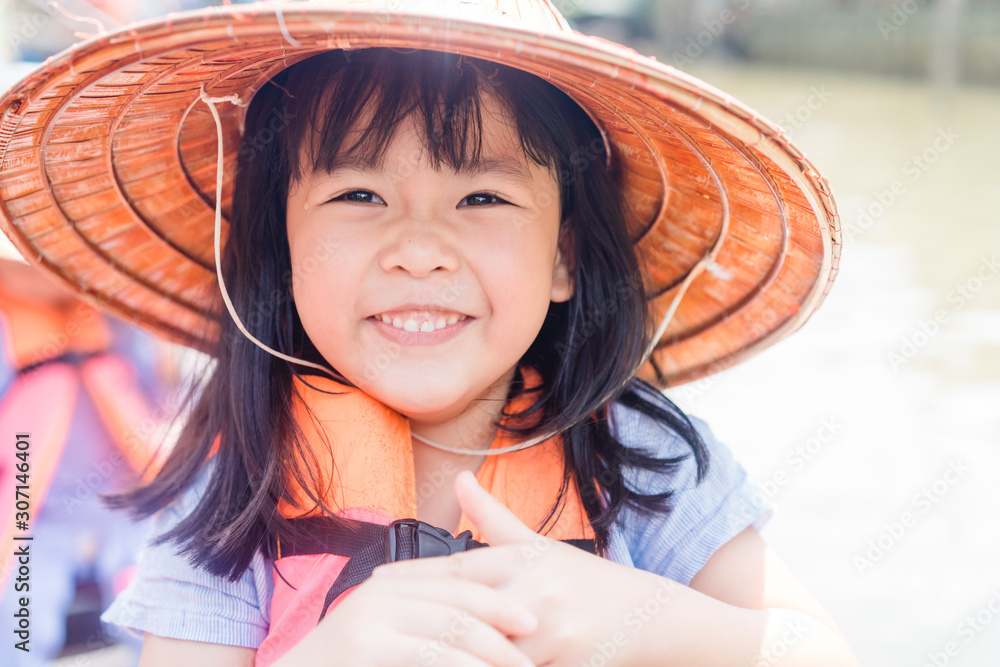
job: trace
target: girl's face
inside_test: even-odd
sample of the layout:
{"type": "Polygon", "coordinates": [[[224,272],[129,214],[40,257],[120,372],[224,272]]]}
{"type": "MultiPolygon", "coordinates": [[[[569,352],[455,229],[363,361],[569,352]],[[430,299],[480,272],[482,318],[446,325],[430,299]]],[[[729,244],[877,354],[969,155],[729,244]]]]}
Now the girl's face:
{"type": "MultiPolygon", "coordinates": [[[[331,366],[369,394],[416,422],[435,424],[460,416],[477,397],[504,397],[515,366],[537,336],[551,301],[565,301],[573,294],[568,265],[560,251],[560,200],[554,173],[524,156],[515,127],[495,99],[483,96],[483,149],[480,164],[457,173],[445,164],[435,170],[426,152],[415,114],[406,119],[374,168],[340,158],[331,173],[311,172],[290,186],[287,204],[287,227],[293,275],[293,299],[307,335],[331,366]]],[[[343,144],[350,147],[361,135],[354,131],[343,144]]]]}

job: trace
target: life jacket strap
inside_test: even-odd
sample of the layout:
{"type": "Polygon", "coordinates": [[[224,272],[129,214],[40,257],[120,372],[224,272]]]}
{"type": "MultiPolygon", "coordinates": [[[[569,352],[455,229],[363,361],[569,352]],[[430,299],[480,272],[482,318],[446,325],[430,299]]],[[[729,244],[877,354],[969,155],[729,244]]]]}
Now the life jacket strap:
{"type": "Polygon", "coordinates": [[[105,351],[79,352],[75,351],[67,352],[55,357],[48,358],[18,369],[16,373],[23,375],[35,370],[47,364],[58,363],[67,363],[73,365],[79,365],[86,360],[107,354],[105,351]]]}
{"type": "MultiPolygon", "coordinates": [[[[344,592],[366,580],[375,568],[387,562],[416,558],[441,556],[490,545],[471,539],[471,532],[467,530],[454,537],[446,530],[416,519],[398,519],[386,525],[343,518],[307,517],[289,520],[298,530],[299,537],[281,543],[279,558],[300,555],[331,554],[349,557],[348,561],[327,593],[319,619],[322,620],[331,604],[344,592]]],[[[596,555],[596,548],[594,539],[569,539],[561,541],[596,555]]]]}

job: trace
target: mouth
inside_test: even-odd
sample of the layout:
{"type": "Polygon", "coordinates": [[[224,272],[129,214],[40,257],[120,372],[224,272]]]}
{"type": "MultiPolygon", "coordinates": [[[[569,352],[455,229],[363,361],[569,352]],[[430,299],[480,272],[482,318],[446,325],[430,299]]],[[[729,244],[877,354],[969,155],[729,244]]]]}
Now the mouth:
{"type": "Polygon", "coordinates": [[[446,311],[430,309],[422,309],[416,310],[409,309],[405,310],[388,311],[373,315],[370,319],[381,322],[396,329],[412,333],[429,333],[443,329],[467,319],[467,315],[452,311],[446,311]]]}

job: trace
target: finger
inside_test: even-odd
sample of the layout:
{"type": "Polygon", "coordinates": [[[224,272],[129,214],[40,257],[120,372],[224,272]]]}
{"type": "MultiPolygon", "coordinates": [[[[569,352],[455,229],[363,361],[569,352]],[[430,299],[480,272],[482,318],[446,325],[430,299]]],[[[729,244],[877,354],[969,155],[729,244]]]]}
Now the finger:
{"type": "Polygon", "coordinates": [[[534,562],[537,557],[549,549],[554,541],[537,535],[535,542],[497,547],[478,548],[449,555],[404,560],[381,565],[374,569],[372,574],[375,578],[400,576],[415,577],[448,577],[464,579],[496,587],[507,583],[518,570],[534,562]]]}
{"type": "Polygon", "coordinates": [[[454,553],[450,555],[410,559],[381,564],[373,570],[373,576],[450,576],[463,578],[494,586],[503,585],[519,570],[537,563],[540,557],[552,551],[568,550],[573,553],[580,550],[534,532],[532,541],[498,546],[482,547],[454,553]]]}
{"type": "Polygon", "coordinates": [[[379,579],[370,583],[374,593],[396,599],[405,598],[450,605],[471,614],[494,627],[505,635],[520,636],[531,634],[537,628],[538,619],[529,609],[510,595],[483,584],[450,577],[393,577],[379,579]]]}
{"type": "Polygon", "coordinates": [[[531,664],[529,658],[506,636],[488,623],[466,610],[449,604],[442,604],[421,599],[400,598],[395,600],[390,609],[393,617],[390,621],[399,633],[410,636],[415,641],[405,642],[410,653],[406,657],[421,664],[435,664],[446,655],[463,652],[496,667],[522,667],[526,663],[531,664]]]}
{"type": "Polygon", "coordinates": [[[494,667],[494,663],[485,661],[462,650],[455,648],[442,654],[419,655],[419,653],[424,641],[418,638],[400,635],[401,643],[401,649],[397,657],[380,662],[380,664],[396,665],[408,667],[464,667],[494,667]]]}
{"type": "Polygon", "coordinates": [[[480,531],[483,541],[495,546],[532,541],[538,534],[519,520],[516,515],[479,485],[474,475],[468,471],[464,471],[455,478],[454,486],[456,497],[467,517],[480,531]]]}
{"type": "Polygon", "coordinates": [[[379,659],[379,665],[394,665],[409,667],[422,667],[426,666],[443,667],[495,667],[497,663],[484,660],[460,649],[454,647],[441,653],[426,650],[426,639],[404,635],[398,635],[398,649],[393,650],[389,657],[379,659]]]}

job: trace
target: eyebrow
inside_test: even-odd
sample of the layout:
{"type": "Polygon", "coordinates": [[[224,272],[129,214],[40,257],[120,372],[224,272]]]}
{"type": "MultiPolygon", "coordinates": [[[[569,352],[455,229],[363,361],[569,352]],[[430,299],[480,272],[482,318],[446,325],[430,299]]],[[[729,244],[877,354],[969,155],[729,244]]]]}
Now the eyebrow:
{"type": "MultiPolygon", "coordinates": [[[[505,175],[524,183],[530,183],[533,179],[525,165],[521,162],[508,157],[493,157],[481,159],[475,162],[468,162],[455,172],[463,176],[471,177],[486,173],[495,173],[505,175]]],[[[382,168],[384,155],[380,155],[374,160],[367,160],[356,154],[337,155],[330,172],[342,169],[362,171],[372,171],[382,168]]]]}
{"type": "Polygon", "coordinates": [[[468,176],[475,176],[484,173],[495,173],[507,175],[518,181],[529,183],[533,180],[532,177],[523,163],[509,158],[488,158],[480,160],[474,164],[466,164],[457,173],[468,176]]]}

